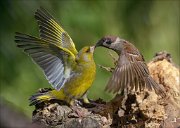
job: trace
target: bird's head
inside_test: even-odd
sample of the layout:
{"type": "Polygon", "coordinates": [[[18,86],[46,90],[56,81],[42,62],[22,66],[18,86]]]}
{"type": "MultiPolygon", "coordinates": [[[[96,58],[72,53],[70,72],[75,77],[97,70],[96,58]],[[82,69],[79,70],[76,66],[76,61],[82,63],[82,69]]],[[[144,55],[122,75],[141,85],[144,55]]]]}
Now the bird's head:
{"type": "Polygon", "coordinates": [[[78,56],[78,60],[80,61],[89,62],[93,61],[93,55],[95,46],[86,46],[84,47],[79,51],[78,56]]]}
{"type": "Polygon", "coordinates": [[[126,41],[122,39],[118,38],[120,37],[114,36],[106,36],[102,38],[96,43],[95,47],[99,47],[100,46],[105,47],[109,49],[111,49],[119,53],[124,47],[124,43],[126,43],[126,41]]]}

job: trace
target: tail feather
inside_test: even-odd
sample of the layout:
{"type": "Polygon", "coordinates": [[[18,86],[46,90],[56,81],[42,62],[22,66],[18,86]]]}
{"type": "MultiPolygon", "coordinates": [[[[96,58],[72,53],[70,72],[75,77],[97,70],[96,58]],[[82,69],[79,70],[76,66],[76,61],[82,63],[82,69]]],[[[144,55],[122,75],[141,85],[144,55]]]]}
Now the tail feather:
{"type": "Polygon", "coordinates": [[[156,93],[157,94],[161,95],[163,97],[167,96],[166,95],[165,91],[159,84],[155,82],[151,76],[150,76],[145,79],[147,86],[150,86],[148,87],[147,87],[150,91],[152,87],[156,93]],[[148,83],[148,84],[147,85],[147,83],[148,83]]]}
{"type": "Polygon", "coordinates": [[[30,102],[29,106],[30,104],[30,106],[35,105],[36,105],[45,101],[48,101],[54,98],[50,95],[49,94],[48,92],[43,93],[39,92],[33,95],[29,98],[30,102]]]}

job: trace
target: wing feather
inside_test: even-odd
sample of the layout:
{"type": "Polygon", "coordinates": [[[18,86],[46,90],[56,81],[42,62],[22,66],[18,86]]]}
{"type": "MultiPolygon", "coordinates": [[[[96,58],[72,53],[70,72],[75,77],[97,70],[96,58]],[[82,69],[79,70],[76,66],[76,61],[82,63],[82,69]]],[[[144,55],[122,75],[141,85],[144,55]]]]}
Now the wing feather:
{"type": "Polygon", "coordinates": [[[35,19],[37,20],[39,27],[40,33],[40,37],[45,40],[52,43],[56,44],[58,46],[62,46],[60,47],[66,48],[70,51],[75,55],[78,53],[72,40],[66,31],[62,30],[64,29],[56,22],[55,18],[52,17],[54,16],[51,16],[49,12],[42,8],[38,9],[35,13],[35,19]]]}
{"type": "MultiPolygon", "coordinates": [[[[119,74],[121,77],[120,76],[121,80],[120,79],[121,83],[117,90],[120,90],[121,92],[125,89],[123,89],[125,84],[125,80],[123,79],[125,79],[124,68],[123,66],[120,71],[122,72],[119,72],[119,74]]],[[[117,75],[117,77],[118,77],[118,76],[117,75]]]]}
{"type": "Polygon", "coordinates": [[[122,93],[126,87],[127,90],[131,90],[135,89],[135,91],[141,91],[145,89],[146,87],[148,90],[152,90],[152,88],[154,89],[156,93],[161,95],[164,96],[165,96],[165,94],[163,90],[152,78],[149,74],[149,71],[144,61],[144,59],[142,55],[137,52],[130,53],[126,52],[122,52],[119,58],[118,63],[113,72],[113,74],[108,83],[106,87],[106,90],[115,93],[122,93]],[[117,80],[118,79],[120,80],[117,80]]]}
{"type": "MultiPolygon", "coordinates": [[[[50,43],[49,43],[42,39],[38,39],[38,38],[27,35],[26,34],[16,33],[15,39],[15,43],[16,41],[18,47],[22,48],[25,52],[29,54],[35,62],[36,63],[40,66],[44,73],[46,77],[49,82],[54,88],[58,90],[62,88],[65,83],[65,82],[69,79],[65,77],[65,66],[66,66],[63,61],[64,61],[63,55],[70,56],[72,56],[72,53],[67,50],[50,43]]],[[[70,74],[69,75],[70,77],[70,74]]]]}

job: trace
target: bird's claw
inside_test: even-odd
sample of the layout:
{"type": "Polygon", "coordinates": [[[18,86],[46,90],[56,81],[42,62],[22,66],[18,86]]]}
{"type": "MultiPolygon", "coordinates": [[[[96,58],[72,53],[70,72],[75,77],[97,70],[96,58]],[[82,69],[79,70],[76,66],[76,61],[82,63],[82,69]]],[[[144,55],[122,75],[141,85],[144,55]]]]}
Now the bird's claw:
{"type": "Polygon", "coordinates": [[[114,68],[104,66],[100,65],[98,65],[99,67],[109,72],[113,72],[114,70],[114,68]]]}
{"type": "Polygon", "coordinates": [[[116,66],[118,61],[118,59],[117,58],[113,56],[113,54],[109,51],[108,53],[109,55],[113,60],[114,65],[116,66]]]}

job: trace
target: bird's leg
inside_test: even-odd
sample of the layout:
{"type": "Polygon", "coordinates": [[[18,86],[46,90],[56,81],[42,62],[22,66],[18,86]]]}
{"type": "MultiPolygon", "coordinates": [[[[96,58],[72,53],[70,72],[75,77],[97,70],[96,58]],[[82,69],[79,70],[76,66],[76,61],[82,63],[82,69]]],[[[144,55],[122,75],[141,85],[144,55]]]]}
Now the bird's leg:
{"type": "Polygon", "coordinates": [[[111,67],[101,66],[103,65],[98,65],[99,67],[109,72],[113,72],[114,70],[115,69],[111,67]]]}
{"type": "Polygon", "coordinates": [[[82,106],[82,102],[76,99],[71,99],[69,102],[70,106],[74,107],[75,106],[82,106]]]}
{"type": "MultiPolygon", "coordinates": [[[[112,73],[113,72],[115,68],[113,67],[108,67],[100,65],[98,65],[99,67],[107,71],[112,73]]],[[[114,66],[116,66],[118,61],[116,57],[114,57],[112,53],[109,51],[108,53],[113,60],[114,66]]]]}
{"type": "Polygon", "coordinates": [[[87,93],[85,93],[82,98],[83,98],[83,102],[87,104],[90,103],[88,98],[87,97],[87,93]]]}
{"type": "Polygon", "coordinates": [[[75,101],[74,100],[70,100],[68,101],[70,105],[70,106],[74,106],[75,105],[75,101]]]}
{"type": "Polygon", "coordinates": [[[108,52],[109,56],[113,59],[114,66],[116,66],[118,61],[118,59],[117,58],[113,56],[113,55],[110,51],[108,52]]]}

